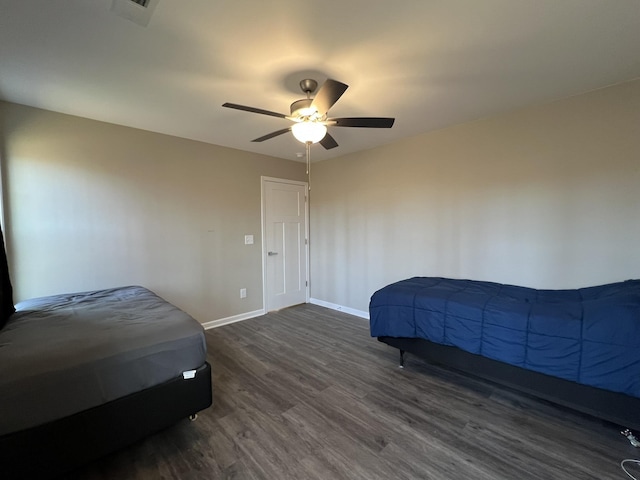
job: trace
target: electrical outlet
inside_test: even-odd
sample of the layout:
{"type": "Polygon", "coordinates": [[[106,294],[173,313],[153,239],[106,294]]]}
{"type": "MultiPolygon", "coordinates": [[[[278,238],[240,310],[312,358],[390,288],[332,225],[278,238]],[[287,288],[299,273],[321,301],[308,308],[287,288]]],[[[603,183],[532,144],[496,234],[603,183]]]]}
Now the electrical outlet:
{"type": "Polygon", "coordinates": [[[247,294],[246,288],[242,288],[241,290],[240,288],[240,298],[246,298],[247,294]]]}

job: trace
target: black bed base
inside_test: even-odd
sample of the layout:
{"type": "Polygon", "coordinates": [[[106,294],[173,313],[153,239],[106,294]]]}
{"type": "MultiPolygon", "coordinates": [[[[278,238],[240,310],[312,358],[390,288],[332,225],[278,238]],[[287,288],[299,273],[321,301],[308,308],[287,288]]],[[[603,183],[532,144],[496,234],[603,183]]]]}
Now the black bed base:
{"type": "Polygon", "coordinates": [[[0,477],[4,479],[36,479],[53,478],[137,441],[196,413],[212,405],[211,366],[206,363],[197,370],[195,378],[186,380],[181,377],[168,382],[53,422],[0,437],[0,477]]]}
{"type": "Polygon", "coordinates": [[[525,369],[466,352],[455,347],[438,344],[423,339],[411,338],[378,337],[378,340],[400,350],[402,363],[402,352],[408,352],[418,356],[432,363],[441,365],[488,380],[525,393],[633,430],[640,431],[640,399],[623,394],[576,383],[525,369]]]}

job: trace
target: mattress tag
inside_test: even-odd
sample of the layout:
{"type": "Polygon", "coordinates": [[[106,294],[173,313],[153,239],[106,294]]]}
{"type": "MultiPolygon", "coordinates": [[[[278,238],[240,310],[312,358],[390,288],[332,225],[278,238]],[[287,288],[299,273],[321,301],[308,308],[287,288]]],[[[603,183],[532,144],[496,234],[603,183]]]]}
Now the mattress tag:
{"type": "Polygon", "coordinates": [[[183,374],[183,379],[191,379],[195,378],[196,372],[196,370],[187,370],[189,371],[185,371],[181,374],[183,374]]]}

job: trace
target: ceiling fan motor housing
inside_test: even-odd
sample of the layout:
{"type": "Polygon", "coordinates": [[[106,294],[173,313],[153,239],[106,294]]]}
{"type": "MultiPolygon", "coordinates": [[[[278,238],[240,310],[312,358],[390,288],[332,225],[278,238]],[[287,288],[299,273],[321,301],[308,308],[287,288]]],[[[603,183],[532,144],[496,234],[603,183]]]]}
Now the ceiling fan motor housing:
{"type": "Polygon", "coordinates": [[[313,92],[317,89],[318,83],[313,79],[302,79],[299,84],[303,92],[307,95],[306,99],[297,100],[291,104],[290,109],[292,117],[304,118],[309,119],[313,114],[317,113],[317,109],[311,107],[313,101],[310,97],[313,92]]]}
{"type": "Polygon", "coordinates": [[[293,117],[303,117],[308,116],[315,112],[315,109],[311,110],[311,106],[313,99],[301,99],[292,103],[290,107],[291,115],[293,117]]]}

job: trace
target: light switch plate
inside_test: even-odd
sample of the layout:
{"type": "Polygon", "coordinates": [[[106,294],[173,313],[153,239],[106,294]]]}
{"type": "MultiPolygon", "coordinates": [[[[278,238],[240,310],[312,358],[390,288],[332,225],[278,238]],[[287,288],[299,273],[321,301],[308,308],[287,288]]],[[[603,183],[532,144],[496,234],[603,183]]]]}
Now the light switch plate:
{"type": "Polygon", "coordinates": [[[247,245],[250,245],[254,243],[254,236],[252,235],[245,235],[244,239],[244,243],[247,245]]]}

